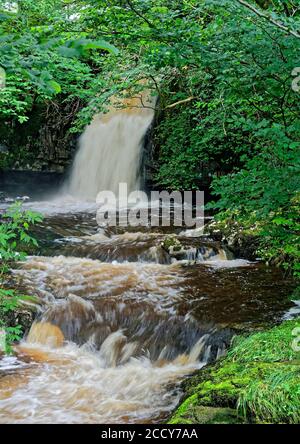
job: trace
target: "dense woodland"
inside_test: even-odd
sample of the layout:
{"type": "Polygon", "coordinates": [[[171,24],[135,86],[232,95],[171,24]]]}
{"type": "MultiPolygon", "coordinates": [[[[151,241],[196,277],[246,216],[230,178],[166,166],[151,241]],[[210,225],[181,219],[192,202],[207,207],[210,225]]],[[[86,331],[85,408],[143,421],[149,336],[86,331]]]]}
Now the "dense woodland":
{"type": "MultiPolygon", "coordinates": [[[[300,221],[300,0],[80,0],[0,0],[0,165],[3,171],[34,164],[39,147],[36,142],[41,128],[46,128],[49,121],[56,132],[63,132],[67,144],[76,139],[95,114],[105,110],[111,97],[137,96],[143,89],[150,89],[157,98],[154,123],[151,133],[153,147],[151,171],[153,186],[170,190],[198,189],[209,184],[212,198],[207,207],[214,214],[217,226],[228,236],[241,231],[258,239],[256,255],[271,264],[281,266],[288,276],[300,277],[300,221]]],[[[266,420],[263,399],[268,394],[264,393],[253,408],[260,420],[266,420]]],[[[239,402],[246,410],[253,400],[250,392],[243,392],[239,402]]],[[[284,411],[270,413],[267,422],[284,422],[284,411]]],[[[293,387],[287,396],[296,396],[295,373],[287,373],[293,387]]],[[[241,370],[232,353],[227,360],[226,366],[235,365],[236,374],[241,370]]],[[[299,422],[297,402],[293,400],[295,411],[291,422],[299,422]]],[[[248,347],[246,342],[240,345],[243,356],[248,347]]],[[[264,337],[257,336],[257,345],[264,343],[264,337]]],[[[8,242],[3,234],[1,243],[4,247],[8,242]]],[[[273,406],[280,404],[279,394],[274,402],[273,406]]],[[[256,388],[258,395],[261,389],[259,384],[256,388]]],[[[275,347],[280,348],[281,338],[275,347]]],[[[251,371],[246,377],[253,378],[251,371]]]]}
{"type": "MultiPolygon", "coordinates": [[[[263,235],[262,253],[269,258],[277,257],[279,262],[294,264],[294,270],[298,271],[299,247],[299,105],[299,32],[300,8],[297,1],[193,1],[121,0],[84,2],[63,0],[41,1],[21,0],[17,2],[2,1],[0,24],[0,62],[7,86],[1,89],[0,125],[2,134],[16,133],[27,123],[34,126],[37,114],[49,119],[56,119],[55,126],[61,126],[69,132],[81,132],[95,112],[103,109],[112,95],[123,95],[125,90],[138,93],[141,88],[150,87],[158,97],[154,135],[155,149],[154,179],[158,186],[171,189],[190,189],[199,187],[204,179],[212,177],[212,193],[217,197],[214,206],[221,218],[229,218],[263,235]]],[[[16,159],[29,165],[35,157],[34,148],[29,142],[26,147],[14,146],[9,152],[1,153],[1,168],[12,168],[16,159]]]]}

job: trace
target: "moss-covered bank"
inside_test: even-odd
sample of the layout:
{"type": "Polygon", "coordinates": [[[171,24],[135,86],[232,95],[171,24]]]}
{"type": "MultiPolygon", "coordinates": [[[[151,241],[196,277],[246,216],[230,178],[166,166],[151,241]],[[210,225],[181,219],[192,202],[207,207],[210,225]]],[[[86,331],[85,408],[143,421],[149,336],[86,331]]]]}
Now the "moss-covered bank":
{"type": "Polygon", "coordinates": [[[300,423],[300,318],[295,320],[286,322],[265,332],[256,333],[247,337],[236,337],[226,357],[213,366],[200,371],[184,383],[185,399],[170,419],[170,424],[221,423],[253,422],[258,423],[300,423]]]}

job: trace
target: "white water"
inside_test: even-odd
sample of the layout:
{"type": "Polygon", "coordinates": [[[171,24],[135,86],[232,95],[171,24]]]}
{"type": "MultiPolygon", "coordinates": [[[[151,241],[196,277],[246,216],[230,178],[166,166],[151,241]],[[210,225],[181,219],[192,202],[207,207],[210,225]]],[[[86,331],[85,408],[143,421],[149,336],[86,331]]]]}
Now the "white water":
{"type": "Polygon", "coordinates": [[[184,277],[180,274],[180,265],[176,264],[167,266],[159,264],[135,263],[105,263],[95,260],[61,256],[53,257],[45,257],[38,256],[29,258],[24,264],[22,268],[14,271],[14,275],[26,281],[27,291],[34,293],[37,288],[42,292],[40,296],[50,303],[54,303],[53,294],[65,298],[72,294],[93,300],[101,298],[103,305],[103,298],[120,298],[121,302],[126,303],[132,300],[136,303],[140,302],[152,306],[152,310],[158,312],[173,312],[173,304],[180,295],[180,284],[184,281],[184,277]]]}
{"type": "Polygon", "coordinates": [[[168,384],[178,382],[187,374],[203,366],[205,362],[200,363],[197,359],[204,345],[204,340],[200,339],[189,354],[180,356],[172,362],[159,362],[153,363],[146,356],[138,359],[130,356],[126,363],[119,365],[113,365],[114,354],[119,347],[118,341],[122,332],[115,332],[108,337],[98,353],[87,345],[80,347],[72,343],[56,349],[34,343],[25,343],[21,345],[21,350],[28,355],[32,355],[37,362],[15,375],[7,375],[2,381],[0,388],[0,423],[125,423],[133,423],[156,418],[176,405],[179,399],[179,392],[177,395],[168,389],[168,384]]]}
{"type": "MultiPolygon", "coordinates": [[[[157,422],[178,403],[180,396],[177,385],[184,377],[205,365],[210,356],[209,334],[199,334],[187,342],[183,350],[170,354],[182,340],[174,331],[176,318],[175,311],[170,326],[163,314],[170,313],[171,305],[179,298],[180,284],[184,279],[178,265],[169,265],[129,263],[101,263],[101,261],[60,256],[52,258],[46,257],[30,257],[15,274],[30,288],[39,290],[41,299],[46,304],[41,321],[33,324],[26,340],[17,348],[18,355],[24,355],[28,364],[22,367],[22,360],[18,373],[8,374],[0,380],[0,423],[129,423],[153,421],[157,422]],[[78,337],[85,338],[82,345],[77,344],[71,339],[78,337]],[[147,348],[154,343],[154,351],[147,348]],[[134,327],[138,320],[139,328],[134,327]]],[[[178,318],[176,331],[180,334],[187,326],[178,318]]],[[[19,362],[6,362],[6,368],[15,367],[19,362]]]]}
{"type": "Polygon", "coordinates": [[[144,136],[154,116],[152,100],[143,97],[143,101],[148,107],[141,107],[141,101],[138,97],[124,102],[125,109],[117,109],[112,106],[107,114],[96,115],[91,124],[87,126],[80,140],[79,149],[76,155],[72,169],[69,183],[67,187],[67,192],[76,198],[84,200],[95,199],[99,191],[108,190],[117,194],[120,183],[126,183],[129,192],[139,189],[140,179],[139,169],[141,148],[144,136]]]}

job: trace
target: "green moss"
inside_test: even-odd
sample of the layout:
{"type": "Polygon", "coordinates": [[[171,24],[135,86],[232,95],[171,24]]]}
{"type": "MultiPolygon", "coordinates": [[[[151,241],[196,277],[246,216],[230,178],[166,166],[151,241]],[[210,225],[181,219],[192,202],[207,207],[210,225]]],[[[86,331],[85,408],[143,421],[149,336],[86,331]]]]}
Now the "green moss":
{"type": "Polygon", "coordinates": [[[273,369],[273,365],[266,363],[249,363],[245,365],[237,363],[233,363],[224,361],[219,366],[215,367],[210,371],[209,380],[202,382],[193,389],[196,390],[198,397],[198,403],[207,406],[236,407],[241,391],[247,387],[253,380],[262,378],[273,369]]]}
{"type": "MultiPolygon", "coordinates": [[[[247,338],[243,337],[236,339],[226,358],[212,366],[200,371],[185,384],[187,399],[178,409],[172,419],[173,423],[179,423],[184,420],[193,423],[209,423],[218,419],[212,414],[214,410],[205,410],[206,408],[233,409],[236,413],[235,422],[241,422],[296,423],[300,421],[300,356],[293,343],[295,330],[300,327],[300,319],[293,321],[288,321],[265,332],[253,334],[247,338]]],[[[230,414],[228,420],[233,420],[230,414]]]]}
{"type": "Polygon", "coordinates": [[[242,422],[242,419],[238,417],[235,410],[227,408],[221,408],[198,406],[194,406],[192,405],[183,416],[178,415],[171,419],[169,423],[172,424],[229,424],[238,423],[242,422]]]}
{"type": "Polygon", "coordinates": [[[178,423],[187,424],[191,424],[193,423],[191,419],[190,418],[190,413],[194,405],[196,405],[197,401],[197,394],[194,394],[185,400],[180,406],[177,410],[175,414],[171,419],[169,423],[172,424],[180,424],[178,423]]]}
{"type": "Polygon", "coordinates": [[[295,301],[300,301],[300,285],[298,285],[294,290],[290,296],[289,297],[290,300],[295,301]]]}

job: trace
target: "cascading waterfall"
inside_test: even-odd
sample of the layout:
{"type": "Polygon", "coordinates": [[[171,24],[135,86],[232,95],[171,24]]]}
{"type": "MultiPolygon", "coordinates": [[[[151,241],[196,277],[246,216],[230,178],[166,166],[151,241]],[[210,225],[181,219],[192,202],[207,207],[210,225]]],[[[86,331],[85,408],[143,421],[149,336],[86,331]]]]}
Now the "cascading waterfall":
{"type": "Polygon", "coordinates": [[[82,200],[95,199],[99,191],[108,190],[118,194],[119,183],[127,183],[128,192],[139,189],[140,179],[139,170],[141,149],[144,136],[153,119],[155,99],[151,98],[149,93],[144,93],[139,97],[122,100],[123,108],[119,109],[112,105],[106,114],[96,115],[90,125],[88,125],[80,139],[78,152],[75,157],[67,190],[74,197],[82,200]]]}

